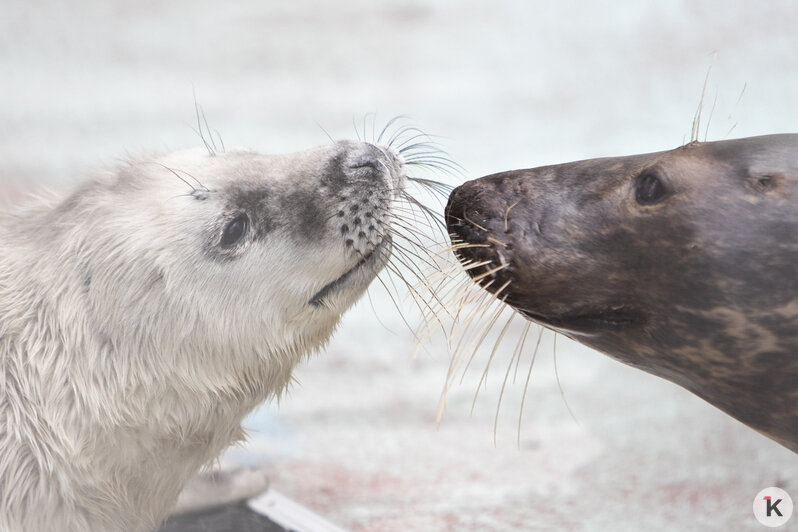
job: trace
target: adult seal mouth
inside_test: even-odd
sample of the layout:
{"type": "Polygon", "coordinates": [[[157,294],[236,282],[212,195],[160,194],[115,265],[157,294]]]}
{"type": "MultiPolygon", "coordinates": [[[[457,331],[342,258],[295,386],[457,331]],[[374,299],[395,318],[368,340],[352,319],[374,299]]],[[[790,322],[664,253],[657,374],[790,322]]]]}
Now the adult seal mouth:
{"type": "Polygon", "coordinates": [[[525,316],[630,365],[675,382],[790,449],[798,453],[798,134],[786,134],[704,143],[696,142],[668,151],[632,156],[595,159],[495,174],[466,183],[452,192],[446,210],[446,222],[459,259],[474,266],[467,273],[525,316]]]}

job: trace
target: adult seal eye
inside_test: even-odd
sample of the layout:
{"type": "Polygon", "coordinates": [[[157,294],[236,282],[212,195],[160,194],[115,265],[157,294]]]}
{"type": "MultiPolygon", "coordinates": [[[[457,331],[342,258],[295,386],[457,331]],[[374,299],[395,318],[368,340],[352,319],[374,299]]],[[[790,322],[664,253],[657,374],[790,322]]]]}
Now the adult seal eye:
{"type": "Polygon", "coordinates": [[[230,247],[241,241],[248,231],[249,227],[249,220],[247,214],[239,214],[227,224],[222,235],[221,244],[224,247],[230,247]]]}
{"type": "Polygon", "coordinates": [[[656,174],[648,171],[641,174],[637,179],[635,187],[635,197],[637,202],[642,205],[651,205],[657,203],[666,197],[668,190],[661,178],[656,174]]]}

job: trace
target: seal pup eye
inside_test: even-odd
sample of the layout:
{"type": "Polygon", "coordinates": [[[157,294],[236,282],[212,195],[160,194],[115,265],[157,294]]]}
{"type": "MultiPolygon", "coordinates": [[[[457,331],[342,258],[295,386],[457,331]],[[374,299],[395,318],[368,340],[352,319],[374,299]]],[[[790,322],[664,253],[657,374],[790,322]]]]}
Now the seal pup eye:
{"type": "Polygon", "coordinates": [[[221,240],[221,245],[224,247],[230,247],[236,244],[247,234],[249,227],[249,219],[247,215],[242,213],[233,218],[226,226],[223,232],[221,240]]]}
{"type": "Polygon", "coordinates": [[[637,202],[642,205],[652,205],[664,199],[668,192],[667,187],[656,173],[649,171],[645,171],[636,179],[635,192],[635,197],[637,202]]]}

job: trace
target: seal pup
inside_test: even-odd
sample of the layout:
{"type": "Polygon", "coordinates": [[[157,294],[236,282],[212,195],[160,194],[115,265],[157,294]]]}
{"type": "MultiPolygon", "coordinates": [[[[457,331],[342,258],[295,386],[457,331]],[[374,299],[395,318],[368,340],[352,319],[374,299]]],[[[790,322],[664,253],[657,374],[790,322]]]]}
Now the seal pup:
{"type": "Polygon", "coordinates": [[[679,384],[744,423],[798,453],[798,133],[713,142],[694,142],[670,151],[624,157],[605,158],[499,173],[468,182],[451,192],[446,211],[447,225],[459,260],[471,265],[468,274],[526,317],[623,362],[679,384]]]}
{"type": "Polygon", "coordinates": [[[325,344],[343,314],[363,293],[391,256],[393,211],[408,179],[404,159],[397,149],[365,142],[340,142],[298,153],[270,156],[243,149],[217,153],[189,150],[131,162],[101,173],[65,196],[43,199],[0,216],[0,530],[142,531],[155,529],[170,510],[187,479],[231,443],[244,438],[240,420],[263,400],[281,395],[296,364],[325,344]]]}

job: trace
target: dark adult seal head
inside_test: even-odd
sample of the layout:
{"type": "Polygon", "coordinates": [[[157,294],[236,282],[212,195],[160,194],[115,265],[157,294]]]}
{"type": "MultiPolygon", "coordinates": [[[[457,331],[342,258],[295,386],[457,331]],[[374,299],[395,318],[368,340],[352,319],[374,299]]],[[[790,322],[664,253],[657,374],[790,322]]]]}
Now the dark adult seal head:
{"type": "Polygon", "coordinates": [[[446,211],[448,228],[461,262],[487,264],[467,270],[478,282],[528,318],[624,362],[677,383],[751,427],[798,453],[798,134],[784,134],[687,145],[669,151],[624,157],[595,159],[495,174],[466,183],[452,192],[446,211]]]}
{"type": "Polygon", "coordinates": [[[35,200],[0,216],[0,528],[4,530],[153,530],[166,515],[187,479],[232,442],[242,439],[241,419],[259,403],[282,393],[296,364],[325,344],[343,314],[363,293],[391,256],[399,204],[406,210],[407,165],[398,149],[366,142],[339,142],[299,153],[267,156],[243,149],[211,154],[196,149],[132,161],[101,173],[65,195],[35,200]]]}

